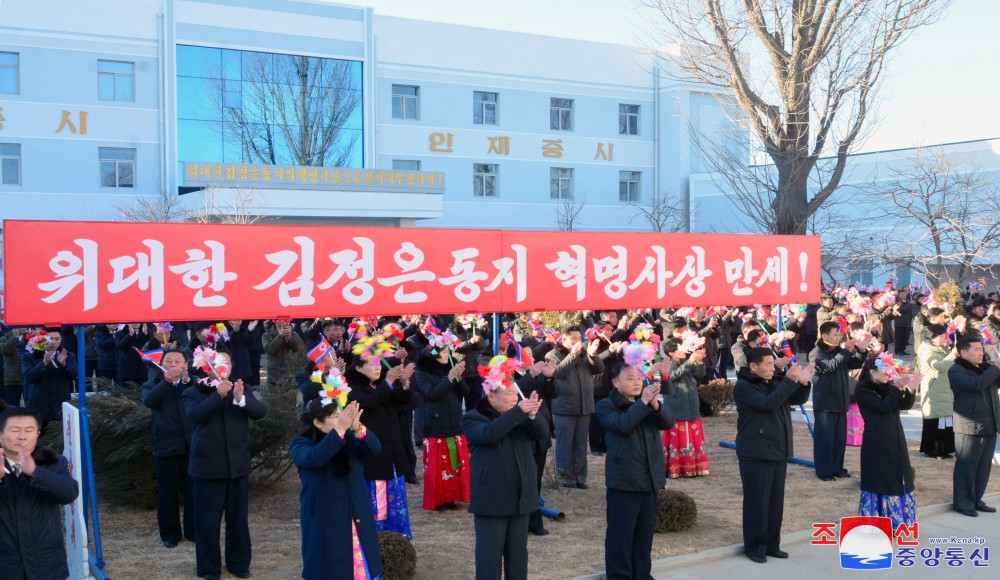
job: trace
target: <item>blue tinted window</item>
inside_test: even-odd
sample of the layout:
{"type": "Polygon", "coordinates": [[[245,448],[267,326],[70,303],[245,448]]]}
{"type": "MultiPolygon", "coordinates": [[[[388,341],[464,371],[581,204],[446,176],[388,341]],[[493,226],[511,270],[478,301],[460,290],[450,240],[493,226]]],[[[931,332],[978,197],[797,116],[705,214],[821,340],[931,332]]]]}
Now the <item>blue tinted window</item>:
{"type": "Polygon", "coordinates": [[[355,61],[187,46],[177,46],[177,103],[179,152],[181,162],[234,162],[287,165],[313,165],[361,167],[363,162],[362,65],[355,61]],[[329,127],[335,127],[330,138],[321,139],[314,136],[329,134],[329,127]],[[296,144],[311,143],[304,151],[296,144]]]}

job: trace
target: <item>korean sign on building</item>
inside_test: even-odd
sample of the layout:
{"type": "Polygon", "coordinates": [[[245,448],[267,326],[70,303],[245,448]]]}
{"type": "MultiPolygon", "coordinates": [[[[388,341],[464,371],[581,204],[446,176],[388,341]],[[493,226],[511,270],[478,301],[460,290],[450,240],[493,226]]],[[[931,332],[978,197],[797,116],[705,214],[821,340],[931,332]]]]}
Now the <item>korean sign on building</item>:
{"type": "Polygon", "coordinates": [[[784,236],[551,232],[363,227],[9,221],[4,224],[8,324],[122,322],[152,320],[251,319],[285,316],[293,317],[622,308],[813,302],[820,294],[820,238],[812,236],[784,236]]]}
{"type": "Polygon", "coordinates": [[[184,162],[184,186],[189,187],[246,187],[258,189],[335,189],[339,191],[359,191],[444,193],[444,172],[399,171],[386,169],[360,169],[325,167],[287,166],[228,163],[184,162]]]}

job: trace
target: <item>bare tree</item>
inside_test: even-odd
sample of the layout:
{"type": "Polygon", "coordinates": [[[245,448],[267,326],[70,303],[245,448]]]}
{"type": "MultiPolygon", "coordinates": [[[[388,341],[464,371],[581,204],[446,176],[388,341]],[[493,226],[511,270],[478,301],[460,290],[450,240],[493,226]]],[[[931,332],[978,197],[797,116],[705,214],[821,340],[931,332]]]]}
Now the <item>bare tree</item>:
{"type": "Polygon", "coordinates": [[[627,203],[634,211],[630,223],[643,218],[654,232],[667,233],[679,232],[684,230],[686,205],[683,199],[678,196],[671,196],[661,193],[654,196],[648,204],[640,201],[634,201],[627,203]]]}
{"type": "Polygon", "coordinates": [[[585,200],[578,203],[574,198],[570,197],[561,199],[555,211],[555,223],[558,229],[562,231],[573,231],[583,223],[578,219],[586,204],[585,200]]]}
{"type": "Polygon", "coordinates": [[[114,206],[122,220],[130,222],[156,222],[160,223],[181,222],[242,224],[258,223],[267,219],[262,213],[260,199],[256,190],[238,188],[227,188],[221,197],[215,188],[205,190],[200,197],[201,206],[192,208],[185,204],[181,197],[164,190],[153,196],[136,196],[126,203],[114,206]]]}
{"type": "Polygon", "coordinates": [[[353,62],[313,57],[244,52],[241,84],[221,78],[212,86],[214,100],[222,114],[223,121],[221,130],[227,142],[239,146],[246,161],[253,163],[308,166],[349,166],[358,137],[355,131],[348,130],[348,121],[359,112],[361,87],[356,84],[353,62]]]}
{"type": "Polygon", "coordinates": [[[845,233],[838,242],[851,264],[878,264],[889,269],[908,267],[923,275],[932,288],[947,280],[961,281],[967,276],[987,274],[1000,257],[1000,186],[985,177],[977,167],[964,165],[956,158],[937,150],[918,150],[918,155],[907,165],[891,170],[887,179],[875,181],[871,186],[870,209],[866,207],[866,221],[875,224],[884,224],[866,231],[845,233]]]}
{"type": "MultiPolygon", "coordinates": [[[[667,75],[723,90],[732,100],[722,99],[722,105],[732,105],[731,118],[745,129],[772,162],[770,167],[750,167],[748,158],[714,167],[729,184],[737,184],[738,208],[763,231],[779,234],[805,234],[808,219],[835,193],[844,172],[848,155],[869,124],[878,119],[873,107],[888,55],[916,28],[934,21],[952,0],[642,0],[663,15],[662,34],[668,42],[679,43],[678,55],[668,57],[667,75]],[[821,163],[823,152],[833,156],[821,163]]],[[[716,160],[710,147],[702,156],[711,166],[716,160]]]]}

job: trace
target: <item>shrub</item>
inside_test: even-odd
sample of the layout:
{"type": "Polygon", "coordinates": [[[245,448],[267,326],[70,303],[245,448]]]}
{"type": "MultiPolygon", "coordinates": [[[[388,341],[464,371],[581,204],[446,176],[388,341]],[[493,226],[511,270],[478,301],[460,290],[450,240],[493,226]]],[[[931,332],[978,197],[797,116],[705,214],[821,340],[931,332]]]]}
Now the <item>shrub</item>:
{"type": "Polygon", "coordinates": [[[949,280],[937,287],[933,293],[933,299],[937,304],[950,303],[952,307],[952,317],[958,316],[964,314],[964,302],[961,291],[954,281],[949,280]]]}
{"type": "Polygon", "coordinates": [[[734,387],[734,383],[724,378],[718,378],[699,386],[699,397],[711,407],[713,416],[717,416],[729,410],[735,403],[733,391],[734,387]]]}
{"type": "Polygon", "coordinates": [[[657,500],[657,510],[655,524],[655,533],[662,533],[683,531],[693,527],[697,518],[697,510],[695,500],[685,493],[677,490],[664,489],[659,492],[657,500]]]}
{"type": "Polygon", "coordinates": [[[415,576],[417,555],[410,539],[399,533],[387,531],[378,532],[380,552],[383,563],[383,571],[381,576],[382,580],[410,580],[415,576]]]}

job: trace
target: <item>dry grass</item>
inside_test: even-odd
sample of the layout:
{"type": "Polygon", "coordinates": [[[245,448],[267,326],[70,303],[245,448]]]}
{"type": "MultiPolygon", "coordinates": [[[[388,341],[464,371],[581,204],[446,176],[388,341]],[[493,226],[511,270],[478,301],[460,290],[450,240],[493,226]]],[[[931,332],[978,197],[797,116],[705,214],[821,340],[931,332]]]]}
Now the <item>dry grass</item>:
{"type": "MultiPolygon", "coordinates": [[[[575,490],[547,487],[542,491],[549,506],[565,512],[566,518],[563,522],[546,521],[550,536],[529,538],[529,576],[534,579],[561,579],[603,569],[603,543],[605,528],[604,458],[590,457],[589,490],[575,490]]],[[[704,477],[673,480],[667,485],[690,494],[698,503],[698,523],[686,532],[655,535],[653,559],[662,558],[741,542],[740,513],[742,494],[735,452],[718,446],[718,440],[735,440],[735,414],[704,419],[712,475],[704,477]]],[[[174,578],[194,575],[194,544],[184,541],[174,550],[163,549],[157,533],[155,512],[112,507],[110,498],[103,498],[101,516],[108,573],[115,578],[174,578]]],[[[256,578],[298,578],[301,570],[297,475],[293,469],[273,489],[252,496],[250,521],[254,552],[252,570],[256,578]]],[[[474,577],[472,516],[465,512],[428,512],[420,508],[422,486],[408,486],[414,542],[418,555],[417,578],[440,580],[474,577]]],[[[784,533],[808,529],[814,521],[829,521],[856,513],[859,496],[859,448],[848,446],[846,466],[856,477],[822,483],[810,468],[789,464],[786,492],[784,533]]],[[[951,501],[952,462],[924,458],[913,442],[909,453],[917,474],[915,495],[919,506],[951,501]]],[[[796,423],[796,456],[810,460],[813,447],[806,426],[796,423]]],[[[994,477],[988,491],[1000,491],[1000,482],[994,477]]]]}

